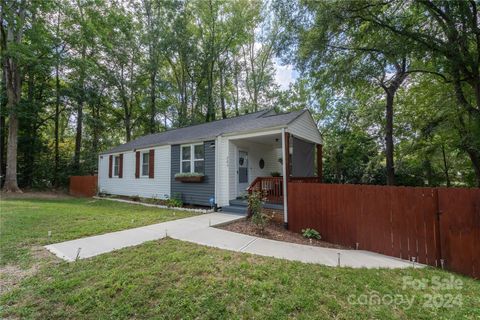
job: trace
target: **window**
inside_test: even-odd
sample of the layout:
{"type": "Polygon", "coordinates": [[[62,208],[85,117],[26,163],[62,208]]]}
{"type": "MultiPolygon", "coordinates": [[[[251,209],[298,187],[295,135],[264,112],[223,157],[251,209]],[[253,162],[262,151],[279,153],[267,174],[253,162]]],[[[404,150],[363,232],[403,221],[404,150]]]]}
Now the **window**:
{"type": "Polygon", "coordinates": [[[184,173],[192,172],[199,173],[204,173],[204,144],[196,144],[194,145],[185,145],[181,146],[181,172],[184,173]]]}
{"type": "Polygon", "coordinates": [[[113,159],[114,157],[113,172],[113,176],[118,177],[119,175],[120,158],[120,156],[114,156],[113,159]]]}
{"type": "Polygon", "coordinates": [[[181,171],[182,173],[187,172],[191,172],[191,147],[190,145],[188,146],[182,146],[181,149],[181,171]]]}
{"type": "Polygon", "coordinates": [[[149,176],[149,152],[145,152],[143,153],[142,154],[142,167],[141,175],[144,176],[149,176]]]}

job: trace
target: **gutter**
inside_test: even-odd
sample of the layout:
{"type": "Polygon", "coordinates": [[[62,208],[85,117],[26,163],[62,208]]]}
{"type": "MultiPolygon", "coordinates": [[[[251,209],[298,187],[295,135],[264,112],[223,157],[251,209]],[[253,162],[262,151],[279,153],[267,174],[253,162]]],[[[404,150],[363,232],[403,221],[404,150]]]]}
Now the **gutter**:
{"type": "Polygon", "coordinates": [[[287,125],[280,125],[282,126],[277,126],[259,129],[260,130],[245,131],[241,131],[230,133],[224,134],[226,133],[222,133],[218,136],[227,137],[244,134],[255,133],[267,132],[273,130],[277,130],[286,129],[287,127],[287,125]]]}

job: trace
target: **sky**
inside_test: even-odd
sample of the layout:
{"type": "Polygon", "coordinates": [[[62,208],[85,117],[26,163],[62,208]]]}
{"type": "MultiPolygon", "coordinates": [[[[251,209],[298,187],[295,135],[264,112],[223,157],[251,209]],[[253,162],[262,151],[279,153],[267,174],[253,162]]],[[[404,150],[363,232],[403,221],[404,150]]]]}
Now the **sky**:
{"type": "Polygon", "coordinates": [[[275,82],[279,85],[282,90],[287,90],[289,87],[290,83],[294,82],[298,76],[298,74],[293,65],[289,64],[283,66],[279,60],[280,59],[274,59],[274,63],[276,71],[275,78],[275,82]]]}

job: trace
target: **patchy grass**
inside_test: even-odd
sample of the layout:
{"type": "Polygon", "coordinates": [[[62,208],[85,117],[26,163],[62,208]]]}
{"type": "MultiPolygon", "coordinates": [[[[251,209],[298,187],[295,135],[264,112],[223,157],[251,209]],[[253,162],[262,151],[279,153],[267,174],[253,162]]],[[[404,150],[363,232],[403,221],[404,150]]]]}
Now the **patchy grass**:
{"type": "Polygon", "coordinates": [[[480,284],[470,279],[454,276],[462,281],[462,288],[458,290],[436,290],[429,287],[424,290],[402,289],[403,276],[421,280],[437,276],[443,279],[449,279],[449,273],[431,269],[389,270],[373,270],[334,268],[229,252],[169,239],[149,243],[73,263],[62,263],[49,266],[23,282],[20,288],[4,295],[0,301],[5,306],[4,317],[51,319],[97,319],[164,318],[168,319],[193,318],[223,319],[234,318],[285,319],[293,317],[312,319],[457,319],[465,317],[473,319],[480,316],[479,304],[480,284]],[[405,305],[352,305],[350,296],[359,297],[364,294],[381,296],[398,294],[414,300],[410,309],[405,305]],[[427,294],[443,296],[450,294],[461,296],[463,306],[447,308],[430,308],[424,305],[429,300],[427,294]]]}
{"type": "Polygon", "coordinates": [[[192,216],[192,213],[147,207],[110,201],[80,198],[67,198],[63,199],[1,199],[0,204],[0,267],[11,263],[25,268],[29,267],[32,261],[31,247],[39,246],[92,235],[115,231],[192,216]],[[48,237],[48,231],[51,231],[51,237],[48,237]]]}
{"type": "MultiPolygon", "coordinates": [[[[23,278],[17,286],[0,296],[0,317],[10,318],[57,319],[144,319],[148,318],[167,319],[227,319],[231,318],[284,319],[294,318],[307,319],[474,319],[480,318],[480,282],[432,268],[399,270],[334,268],[219,250],[170,239],[160,240],[71,263],[62,262],[50,255],[44,258],[32,253],[30,259],[38,265],[38,271],[23,278]],[[431,282],[436,278],[451,281],[458,281],[456,288],[440,287],[431,282]],[[376,302],[375,297],[393,297],[401,295],[403,303],[376,302]],[[417,284],[426,283],[425,288],[403,287],[405,279],[411,284],[412,279],[418,280],[417,284]],[[451,303],[450,297],[460,297],[461,306],[451,303]],[[364,296],[373,299],[369,305],[360,304],[364,296]],[[430,297],[436,300],[430,308],[430,297]],[[412,302],[411,307],[406,303],[406,299],[412,302]]],[[[46,211],[39,209],[35,211],[39,218],[36,223],[25,224],[29,210],[21,211],[19,203],[19,209],[10,208],[12,214],[17,212],[20,223],[9,223],[6,231],[19,234],[16,240],[31,239],[29,232],[20,230],[27,225],[31,228],[40,223],[46,211]]],[[[97,204],[102,212],[108,208],[115,208],[118,204],[102,202],[97,204]]],[[[66,216],[72,218],[73,230],[83,229],[71,214],[66,216]]],[[[90,226],[90,232],[97,228],[105,233],[101,226],[90,226]]],[[[37,240],[29,242],[35,245],[42,241],[37,240]]],[[[69,223],[65,221],[64,228],[70,228],[69,223]]],[[[22,260],[10,259],[11,264],[22,260]]],[[[84,201],[83,206],[94,205],[84,201]]],[[[108,218],[100,222],[110,223],[108,218]]],[[[36,202],[36,207],[44,204],[36,202]]],[[[119,229],[124,224],[118,222],[119,229]]],[[[86,218],[83,223],[90,224],[86,218]]]]}

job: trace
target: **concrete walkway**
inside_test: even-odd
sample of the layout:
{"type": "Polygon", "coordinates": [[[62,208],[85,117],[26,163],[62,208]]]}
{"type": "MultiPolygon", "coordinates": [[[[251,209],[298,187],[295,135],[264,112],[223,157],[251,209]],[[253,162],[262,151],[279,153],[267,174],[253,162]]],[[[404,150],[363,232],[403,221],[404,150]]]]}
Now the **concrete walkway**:
{"type": "Polygon", "coordinates": [[[411,262],[363,250],[345,250],[317,247],[270,240],[223,230],[211,227],[231,222],[244,217],[240,215],[217,213],[212,213],[131,229],[44,246],[50,251],[62,259],[69,261],[91,257],[123,248],[138,245],[147,241],[162,239],[166,236],[176,239],[217,248],[266,256],[310,263],[316,263],[331,266],[337,266],[340,253],[340,265],[355,268],[361,267],[374,268],[382,267],[389,268],[403,268],[412,266],[411,262]]]}

